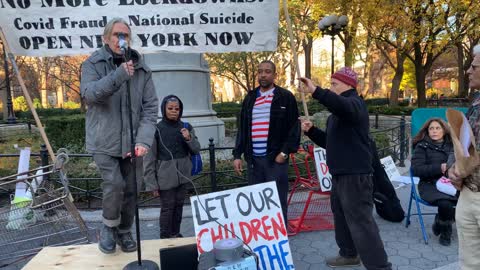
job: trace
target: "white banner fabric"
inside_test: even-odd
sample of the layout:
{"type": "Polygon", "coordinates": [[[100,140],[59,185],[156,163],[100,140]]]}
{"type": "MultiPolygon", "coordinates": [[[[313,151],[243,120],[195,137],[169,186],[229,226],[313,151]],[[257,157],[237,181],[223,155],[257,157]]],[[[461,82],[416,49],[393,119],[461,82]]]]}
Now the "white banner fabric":
{"type": "Polygon", "coordinates": [[[161,51],[168,51],[180,53],[190,53],[256,51],[276,51],[279,14],[279,0],[273,0],[0,0],[0,26],[4,32],[13,54],[29,56],[51,56],[89,54],[103,45],[102,37],[104,27],[108,21],[115,17],[124,18],[132,29],[133,42],[131,46],[143,53],[153,53],[161,51]]]}

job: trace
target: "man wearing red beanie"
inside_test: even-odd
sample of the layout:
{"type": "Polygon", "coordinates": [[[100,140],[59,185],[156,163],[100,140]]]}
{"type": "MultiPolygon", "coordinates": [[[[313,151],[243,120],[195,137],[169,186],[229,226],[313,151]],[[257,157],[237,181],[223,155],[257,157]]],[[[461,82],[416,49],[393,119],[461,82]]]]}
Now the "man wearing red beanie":
{"type": "Polygon", "coordinates": [[[302,91],[306,93],[312,93],[312,97],[316,99],[328,109],[331,113],[327,121],[327,126],[325,131],[318,129],[309,120],[303,120],[301,126],[306,135],[317,144],[327,150],[327,164],[332,175],[331,206],[334,217],[336,242],[340,249],[338,256],[326,259],[326,264],[331,267],[346,267],[359,266],[361,261],[367,270],[392,270],[380,236],[378,227],[373,217],[373,204],[372,155],[369,148],[369,119],[367,107],[356,91],[357,81],[357,75],[350,67],[343,67],[331,76],[331,90],[315,86],[309,78],[299,78],[306,86],[302,91]]]}

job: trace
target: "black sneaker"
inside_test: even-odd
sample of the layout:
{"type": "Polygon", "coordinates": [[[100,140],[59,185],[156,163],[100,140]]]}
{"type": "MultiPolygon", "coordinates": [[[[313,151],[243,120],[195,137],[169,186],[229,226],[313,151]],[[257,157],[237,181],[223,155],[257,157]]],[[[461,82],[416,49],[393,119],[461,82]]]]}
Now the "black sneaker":
{"type": "Polygon", "coordinates": [[[452,231],[452,226],[451,222],[441,222],[444,223],[441,227],[441,231],[439,239],[439,243],[444,246],[449,246],[451,245],[452,231]]]}
{"type": "Polygon", "coordinates": [[[137,244],[133,238],[133,237],[130,231],[126,233],[118,233],[117,236],[117,244],[122,248],[120,249],[124,252],[133,252],[137,250],[137,244]]]}
{"type": "Polygon", "coordinates": [[[109,227],[105,225],[103,225],[102,230],[101,228],[99,243],[98,243],[100,251],[101,251],[106,254],[111,254],[115,252],[116,246],[115,236],[116,232],[116,228],[109,227]]]}
{"type": "Polygon", "coordinates": [[[451,244],[451,236],[446,235],[442,234],[441,234],[439,238],[439,243],[443,246],[450,246],[451,244]]]}

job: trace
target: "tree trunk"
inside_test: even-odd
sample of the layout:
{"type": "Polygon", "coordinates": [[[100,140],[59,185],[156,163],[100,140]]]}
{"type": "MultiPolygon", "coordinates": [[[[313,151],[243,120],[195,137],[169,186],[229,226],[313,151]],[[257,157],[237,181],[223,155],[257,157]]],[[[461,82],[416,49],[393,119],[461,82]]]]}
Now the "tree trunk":
{"type": "Polygon", "coordinates": [[[426,99],[426,94],[425,79],[426,75],[425,74],[424,69],[421,63],[417,63],[417,62],[422,60],[419,60],[415,59],[415,78],[417,90],[417,101],[418,107],[426,107],[427,104],[426,99]]]}
{"type": "Polygon", "coordinates": [[[372,60],[370,59],[366,61],[364,69],[364,78],[363,85],[361,85],[361,89],[359,86],[358,88],[357,86],[357,91],[360,91],[366,99],[369,92],[369,86],[368,88],[369,82],[369,74],[370,76],[369,69],[371,68],[371,64],[372,63],[368,62],[372,60]]]}
{"type": "Polygon", "coordinates": [[[368,32],[367,37],[367,41],[366,48],[367,48],[366,52],[364,69],[363,71],[364,73],[363,78],[364,76],[363,84],[357,86],[357,90],[366,100],[368,93],[369,95],[369,86],[368,88],[369,83],[370,67],[371,69],[373,57],[372,56],[375,49],[374,46],[371,46],[372,40],[371,34],[372,33],[368,32]]]}
{"type": "Polygon", "coordinates": [[[403,78],[404,72],[404,64],[406,57],[407,56],[403,53],[398,51],[398,49],[396,54],[397,61],[397,65],[395,69],[395,73],[394,77],[392,81],[392,86],[390,94],[389,103],[392,107],[398,105],[398,101],[400,85],[403,78]]]}
{"type": "Polygon", "coordinates": [[[463,46],[460,42],[456,44],[457,50],[457,58],[458,74],[457,79],[458,77],[458,87],[457,92],[459,97],[466,97],[468,94],[468,87],[466,84],[466,80],[468,79],[466,73],[464,69],[464,53],[463,46]]]}
{"type": "Polygon", "coordinates": [[[426,107],[426,94],[425,79],[426,75],[425,74],[425,70],[423,64],[423,56],[421,48],[421,44],[419,42],[415,42],[413,46],[414,48],[414,59],[415,73],[415,77],[417,92],[417,103],[418,107],[426,107]]]}
{"type": "Polygon", "coordinates": [[[313,38],[311,37],[306,37],[308,38],[304,39],[302,43],[304,51],[305,57],[305,72],[304,76],[308,78],[311,78],[312,54],[313,38]]]}
{"type": "Polygon", "coordinates": [[[354,36],[349,34],[350,33],[346,33],[345,38],[344,46],[345,50],[344,61],[345,66],[350,67],[354,66],[353,65],[354,60],[353,49],[353,40],[354,36]]]}

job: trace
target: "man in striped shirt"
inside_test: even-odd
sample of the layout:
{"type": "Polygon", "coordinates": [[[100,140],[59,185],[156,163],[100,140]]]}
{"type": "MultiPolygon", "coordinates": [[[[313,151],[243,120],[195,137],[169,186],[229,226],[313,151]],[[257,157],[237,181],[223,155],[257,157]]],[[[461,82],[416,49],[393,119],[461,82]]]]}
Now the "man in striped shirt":
{"type": "Polygon", "coordinates": [[[256,184],[271,181],[276,182],[285,222],[287,222],[288,171],[288,155],[297,151],[300,140],[300,128],[298,107],[294,96],[290,91],[279,86],[274,83],[277,74],[275,64],[270,61],[264,61],[259,64],[257,72],[259,87],[249,92],[243,101],[235,147],[233,151],[234,160],[233,165],[237,174],[242,175],[242,164],[241,155],[243,154],[248,166],[247,171],[249,184],[256,184]]]}

